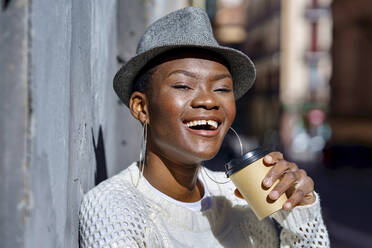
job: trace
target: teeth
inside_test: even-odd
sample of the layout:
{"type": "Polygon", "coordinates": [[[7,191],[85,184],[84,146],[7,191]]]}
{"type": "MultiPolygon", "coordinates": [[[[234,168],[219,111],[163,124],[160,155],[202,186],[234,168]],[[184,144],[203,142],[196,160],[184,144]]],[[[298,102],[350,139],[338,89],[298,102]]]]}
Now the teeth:
{"type": "Polygon", "coordinates": [[[186,123],[187,128],[188,127],[191,127],[201,125],[207,125],[207,124],[211,126],[216,129],[217,129],[218,125],[218,123],[216,121],[212,120],[194,120],[196,121],[191,121],[186,123]]]}
{"type": "Polygon", "coordinates": [[[217,122],[212,120],[208,120],[207,122],[209,126],[210,125],[213,126],[216,130],[218,126],[218,123],[217,122]]]}

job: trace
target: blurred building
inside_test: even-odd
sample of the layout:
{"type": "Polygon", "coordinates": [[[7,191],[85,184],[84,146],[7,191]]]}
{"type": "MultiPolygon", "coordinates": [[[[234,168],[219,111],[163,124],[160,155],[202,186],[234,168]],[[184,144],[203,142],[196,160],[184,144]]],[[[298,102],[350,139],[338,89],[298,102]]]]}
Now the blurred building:
{"type": "Polygon", "coordinates": [[[244,126],[246,130],[246,135],[251,136],[256,136],[264,145],[274,148],[278,145],[278,135],[277,131],[279,127],[280,109],[279,93],[280,85],[280,35],[281,1],[247,1],[247,27],[246,25],[247,39],[240,45],[241,49],[251,57],[256,66],[257,74],[257,78],[254,87],[244,99],[242,99],[240,108],[245,114],[244,126]],[[247,108],[246,112],[243,108],[247,108]]]}
{"type": "Polygon", "coordinates": [[[280,87],[280,96],[283,109],[281,120],[281,139],[284,149],[293,159],[300,160],[310,161],[321,157],[322,151],[331,135],[331,131],[326,118],[329,109],[330,91],[329,81],[331,76],[331,71],[332,65],[330,51],[332,43],[332,17],[330,9],[331,0],[304,0],[302,1],[282,1],[281,30],[281,64],[280,87]]]}
{"type": "Polygon", "coordinates": [[[334,38],[332,51],[334,64],[333,65],[333,73],[331,83],[332,89],[331,96],[331,123],[333,131],[332,142],[336,144],[348,143],[372,146],[372,103],[371,99],[372,93],[372,72],[370,59],[372,55],[372,5],[370,0],[357,0],[353,1],[341,0],[335,0],[332,5],[332,10],[334,18],[334,23],[333,36],[334,38]]]}
{"type": "Polygon", "coordinates": [[[148,24],[150,24],[158,19],[163,16],[175,10],[189,6],[189,0],[152,0],[151,3],[151,8],[148,8],[149,14],[149,20],[148,24]]]}
{"type": "Polygon", "coordinates": [[[246,39],[246,32],[245,28],[246,24],[247,1],[241,0],[221,0],[216,2],[216,6],[214,20],[214,31],[216,39],[221,43],[226,44],[238,44],[244,42],[246,39]]]}

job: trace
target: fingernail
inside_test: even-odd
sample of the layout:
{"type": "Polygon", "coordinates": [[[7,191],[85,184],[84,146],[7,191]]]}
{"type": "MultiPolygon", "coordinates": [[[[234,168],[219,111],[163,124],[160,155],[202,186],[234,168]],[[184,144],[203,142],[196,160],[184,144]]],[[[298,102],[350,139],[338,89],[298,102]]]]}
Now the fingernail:
{"type": "Polygon", "coordinates": [[[272,179],[267,178],[265,179],[264,180],[264,185],[268,187],[270,187],[272,183],[271,180],[272,179]]]}
{"type": "Polygon", "coordinates": [[[279,193],[276,191],[272,191],[270,194],[270,198],[274,200],[278,198],[279,197],[279,193]]]}
{"type": "Polygon", "coordinates": [[[265,158],[266,162],[271,163],[273,159],[272,158],[270,155],[269,155],[265,156],[265,158]]]}
{"type": "Polygon", "coordinates": [[[284,204],[284,208],[286,209],[290,209],[291,207],[291,203],[288,202],[284,204]]]}

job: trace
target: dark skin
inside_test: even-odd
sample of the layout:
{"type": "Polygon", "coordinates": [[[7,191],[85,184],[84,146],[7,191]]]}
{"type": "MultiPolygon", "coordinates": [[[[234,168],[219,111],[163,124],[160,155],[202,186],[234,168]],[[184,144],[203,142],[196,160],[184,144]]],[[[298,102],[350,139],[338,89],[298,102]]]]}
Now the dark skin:
{"type": "MultiPolygon", "coordinates": [[[[194,202],[200,200],[204,194],[204,190],[197,177],[199,169],[203,161],[213,158],[217,153],[227,132],[235,117],[236,111],[232,77],[228,69],[221,60],[211,55],[186,52],[181,52],[171,56],[166,60],[155,67],[151,79],[150,86],[144,93],[136,91],[131,96],[129,105],[131,114],[143,124],[148,124],[148,133],[144,177],[156,188],[165,194],[177,200],[185,202],[194,202]],[[187,123],[196,120],[212,120],[219,124],[217,129],[212,131],[194,130],[188,127],[187,123]]],[[[276,180],[280,180],[269,195],[274,201],[282,194],[286,193],[289,199],[282,207],[288,210],[298,205],[305,205],[313,203],[316,199],[313,193],[314,184],[311,178],[307,176],[305,171],[300,169],[293,163],[286,161],[280,152],[272,152],[265,157],[264,161],[271,169],[263,181],[263,186],[270,187],[276,180]]],[[[235,194],[241,198],[240,192],[236,190],[235,194]]]]}

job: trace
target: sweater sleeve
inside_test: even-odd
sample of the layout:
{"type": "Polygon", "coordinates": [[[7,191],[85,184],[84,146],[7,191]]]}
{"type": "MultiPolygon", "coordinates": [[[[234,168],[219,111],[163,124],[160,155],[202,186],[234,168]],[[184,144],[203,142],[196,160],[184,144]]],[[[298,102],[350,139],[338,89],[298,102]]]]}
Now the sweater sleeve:
{"type": "Polygon", "coordinates": [[[320,205],[319,195],[315,192],[316,200],[313,204],[304,206],[298,206],[289,211],[281,210],[273,214],[272,216],[283,228],[280,234],[280,247],[283,248],[293,247],[320,248],[330,247],[330,244],[327,230],[323,222],[320,205]]]}

